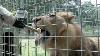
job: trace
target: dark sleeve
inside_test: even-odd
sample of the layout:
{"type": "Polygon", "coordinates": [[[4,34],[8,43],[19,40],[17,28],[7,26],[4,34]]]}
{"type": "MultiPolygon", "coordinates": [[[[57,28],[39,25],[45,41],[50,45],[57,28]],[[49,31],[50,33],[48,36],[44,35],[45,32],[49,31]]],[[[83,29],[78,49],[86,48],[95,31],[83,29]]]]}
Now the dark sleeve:
{"type": "Polygon", "coordinates": [[[21,20],[17,20],[16,18],[15,24],[14,22],[13,26],[19,28],[24,28],[25,26],[24,22],[21,20]]]}

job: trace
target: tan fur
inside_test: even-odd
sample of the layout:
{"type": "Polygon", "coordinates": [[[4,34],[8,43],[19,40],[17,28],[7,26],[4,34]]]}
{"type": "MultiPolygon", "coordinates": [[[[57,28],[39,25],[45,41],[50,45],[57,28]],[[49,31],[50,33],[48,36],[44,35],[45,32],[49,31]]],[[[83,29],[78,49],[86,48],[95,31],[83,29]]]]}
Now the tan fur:
{"type": "Polygon", "coordinates": [[[90,40],[91,41],[97,46],[98,49],[99,47],[99,51],[100,49],[100,36],[98,40],[98,37],[88,37],[90,40]],[[99,46],[98,46],[98,45],[99,45],[99,46]]]}
{"type": "MultiPolygon", "coordinates": [[[[58,16],[64,17],[63,18],[67,21],[65,22],[73,23],[72,20],[73,19],[75,18],[75,14],[74,16],[73,12],[72,12],[60,11],[62,12],[58,12],[54,13],[58,16]]],[[[52,14],[52,13],[51,12],[51,14],[52,14]]]]}
{"type": "Polygon", "coordinates": [[[57,35],[55,37],[57,38],[55,40],[53,39],[54,37],[50,37],[45,44],[43,43],[42,42],[42,46],[46,45],[46,47],[47,49],[52,48],[57,48],[55,49],[51,49],[50,52],[50,56],[56,56],[54,55],[59,56],[81,56],[80,52],[71,51],[74,50],[80,50],[81,49],[81,45],[82,45],[82,49],[85,50],[83,54],[81,55],[86,56],[93,56],[91,50],[92,52],[91,47],[92,49],[92,43],[95,43],[91,40],[90,42],[90,39],[83,36],[85,35],[83,34],[79,25],[72,23],[74,24],[71,24],[67,21],[65,20],[68,19],[69,20],[71,18],[64,18],[66,17],[71,17],[64,12],[60,12],[56,14],[55,17],[45,16],[40,16],[35,19],[41,18],[42,19],[38,21],[36,25],[41,28],[44,29],[48,30],[50,32],[51,36],[53,35],[51,34],[57,35]],[[68,51],[66,50],[61,50],[63,49],[72,49],[68,51]],[[55,26],[51,25],[53,24],[57,24],[55,26]],[[39,26],[41,25],[46,25],[44,26],[39,26]],[[82,38],[82,42],[81,40],[82,38]],[[63,16],[64,14],[64,17],[63,16]]]}

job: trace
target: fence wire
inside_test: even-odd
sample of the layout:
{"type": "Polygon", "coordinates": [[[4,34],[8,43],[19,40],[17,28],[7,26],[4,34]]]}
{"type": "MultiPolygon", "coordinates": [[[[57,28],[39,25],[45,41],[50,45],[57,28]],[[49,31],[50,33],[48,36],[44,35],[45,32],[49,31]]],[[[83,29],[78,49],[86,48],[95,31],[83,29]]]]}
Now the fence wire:
{"type": "MultiPolygon", "coordinates": [[[[98,45],[98,49],[99,48],[99,44],[100,30],[100,15],[99,17],[100,13],[100,4],[99,0],[0,0],[0,5],[4,6],[6,8],[13,13],[14,17],[15,15],[17,10],[21,8],[22,8],[29,12],[28,13],[27,25],[31,26],[32,25],[32,21],[33,17],[35,17],[48,14],[49,13],[63,11],[69,11],[73,12],[76,16],[76,18],[74,20],[75,23],[80,25],[81,26],[81,30],[85,35],[85,37],[90,38],[92,37],[94,40],[94,38],[98,40],[96,44],[98,45]]],[[[44,50],[41,46],[36,46],[35,43],[35,38],[38,37],[35,33],[30,31],[26,29],[20,29],[13,27],[10,26],[5,24],[1,29],[0,27],[0,56],[50,56],[48,52],[46,51],[51,50],[53,50],[68,51],[81,52],[81,55],[79,56],[84,56],[82,55],[84,51],[85,51],[87,50],[83,50],[82,45],[83,47],[83,39],[81,39],[81,46],[79,50],[65,49],[59,49],[61,48],[57,49],[56,46],[57,48],[57,40],[55,40],[53,44],[55,43],[54,48],[46,48],[46,43],[44,43],[44,48],[45,46],[44,50]]],[[[57,36],[55,32],[54,31],[55,35],[53,36],[43,36],[46,37],[52,37],[56,39],[57,38],[62,37],[66,38],[64,37],[73,37],[71,36],[57,36]]],[[[99,51],[94,51],[96,50],[90,52],[99,53],[99,51]]],[[[53,56],[57,56],[57,55],[56,51],[54,51],[55,55],[53,56]]],[[[69,55],[66,51],[67,56],[69,55]]],[[[68,43],[69,39],[68,41],[65,42],[68,43]]],[[[99,54],[96,55],[99,56],[99,54]]],[[[57,29],[56,31],[58,31],[57,29]]],[[[45,33],[46,35],[46,32],[45,33]]]]}

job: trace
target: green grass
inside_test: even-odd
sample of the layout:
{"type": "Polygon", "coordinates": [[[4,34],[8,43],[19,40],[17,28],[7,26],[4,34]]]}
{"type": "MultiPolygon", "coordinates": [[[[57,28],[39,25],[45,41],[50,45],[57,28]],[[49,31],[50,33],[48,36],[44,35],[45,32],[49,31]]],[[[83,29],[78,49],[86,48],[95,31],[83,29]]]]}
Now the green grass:
{"type": "MultiPolygon", "coordinates": [[[[22,44],[21,50],[22,48],[22,56],[37,56],[35,55],[40,56],[45,56],[45,51],[40,47],[36,47],[33,39],[22,39],[22,40],[21,44],[22,42],[21,46],[22,44]]],[[[48,56],[47,54],[46,56],[48,56]]]]}

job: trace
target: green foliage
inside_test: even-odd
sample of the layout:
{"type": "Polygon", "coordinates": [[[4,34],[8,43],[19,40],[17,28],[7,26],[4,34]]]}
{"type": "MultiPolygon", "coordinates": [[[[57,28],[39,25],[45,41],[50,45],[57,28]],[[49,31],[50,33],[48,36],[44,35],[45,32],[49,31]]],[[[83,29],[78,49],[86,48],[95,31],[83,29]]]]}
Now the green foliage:
{"type": "Polygon", "coordinates": [[[90,25],[87,25],[85,28],[85,32],[91,32],[92,28],[90,25]]]}
{"type": "Polygon", "coordinates": [[[81,11],[82,9],[82,18],[86,18],[86,20],[90,20],[88,19],[92,20],[96,18],[96,7],[89,1],[85,2],[82,6],[81,11]]]}
{"type": "Polygon", "coordinates": [[[87,1],[83,4],[82,5],[80,9],[81,9],[81,20],[83,21],[87,21],[89,22],[84,22],[84,25],[90,25],[90,26],[94,25],[95,27],[96,22],[95,22],[97,19],[97,10],[95,9],[97,9],[95,5],[94,5],[89,1],[87,1]]]}

